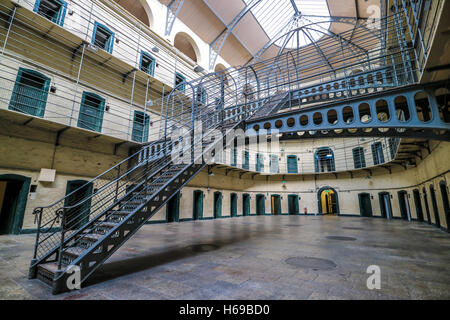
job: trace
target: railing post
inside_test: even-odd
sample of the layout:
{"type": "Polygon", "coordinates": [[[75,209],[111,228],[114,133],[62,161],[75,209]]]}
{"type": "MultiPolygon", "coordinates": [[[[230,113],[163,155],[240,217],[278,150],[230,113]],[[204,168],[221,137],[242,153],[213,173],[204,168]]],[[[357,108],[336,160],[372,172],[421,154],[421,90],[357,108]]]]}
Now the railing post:
{"type": "Polygon", "coordinates": [[[33,279],[37,277],[36,276],[37,267],[35,264],[37,261],[37,253],[39,245],[40,234],[41,228],[41,224],[43,208],[36,208],[33,213],[35,216],[35,224],[37,221],[37,228],[36,239],[34,249],[33,257],[30,266],[29,275],[29,279],[33,279]]]}
{"type": "Polygon", "coordinates": [[[62,257],[63,247],[65,239],[66,218],[66,217],[64,209],[65,208],[61,208],[57,210],[56,215],[62,219],[61,222],[61,241],[59,249],[58,260],[57,265],[58,263],[58,268],[56,268],[60,271],[62,263],[62,257]]]}

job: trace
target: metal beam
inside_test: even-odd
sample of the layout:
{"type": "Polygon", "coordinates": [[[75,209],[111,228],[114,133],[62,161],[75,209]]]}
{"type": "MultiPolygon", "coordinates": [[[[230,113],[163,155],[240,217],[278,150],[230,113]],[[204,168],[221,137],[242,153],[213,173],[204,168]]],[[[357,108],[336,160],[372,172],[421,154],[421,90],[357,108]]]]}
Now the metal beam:
{"type": "Polygon", "coordinates": [[[221,33],[210,45],[210,54],[209,67],[211,71],[214,68],[217,58],[224,44],[228,37],[233,31],[234,29],[244,16],[252,9],[263,0],[251,0],[243,10],[235,17],[233,19],[226,27],[221,33]]]}
{"type": "Polygon", "coordinates": [[[167,10],[166,21],[165,32],[165,36],[169,36],[170,35],[175,21],[179,13],[184,2],[184,0],[172,0],[170,4],[168,5],[167,10]]]}

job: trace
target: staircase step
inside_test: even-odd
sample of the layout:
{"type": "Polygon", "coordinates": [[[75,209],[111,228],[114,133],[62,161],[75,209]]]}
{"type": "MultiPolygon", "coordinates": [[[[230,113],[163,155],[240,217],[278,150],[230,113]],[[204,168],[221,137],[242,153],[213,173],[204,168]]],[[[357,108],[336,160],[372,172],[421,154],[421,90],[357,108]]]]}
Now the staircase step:
{"type": "Polygon", "coordinates": [[[63,256],[69,256],[73,258],[75,258],[81,255],[86,249],[87,248],[79,247],[72,247],[65,249],[63,252],[63,256]]]}
{"type": "Polygon", "coordinates": [[[87,234],[84,234],[80,236],[80,239],[85,240],[91,242],[96,242],[104,236],[105,235],[100,234],[91,233],[87,234]]]}

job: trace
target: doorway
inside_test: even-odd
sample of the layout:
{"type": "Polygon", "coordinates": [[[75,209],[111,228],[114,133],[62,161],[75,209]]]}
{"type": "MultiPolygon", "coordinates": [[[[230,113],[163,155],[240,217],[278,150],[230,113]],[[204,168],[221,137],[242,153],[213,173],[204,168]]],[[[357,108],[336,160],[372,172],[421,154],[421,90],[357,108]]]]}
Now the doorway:
{"type": "Polygon", "coordinates": [[[423,210],[420,198],[420,191],[417,189],[416,188],[413,192],[414,201],[416,209],[417,218],[419,222],[423,222],[424,221],[423,210]]]}
{"type": "Polygon", "coordinates": [[[432,223],[431,218],[431,216],[428,202],[427,193],[425,188],[423,188],[423,194],[425,206],[427,216],[428,224],[430,224],[432,223]]]}
{"type": "Polygon", "coordinates": [[[282,214],[281,205],[281,199],[280,195],[272,195],[271,198],[271,211],[272,215],[280,215],[282,214]]]}
{"type": "Polygon", "coordinates": [[[265,213],[265,196],[260,194],[258,195],[256,195],[256,211],[257,215],[264,215],[265,213]]]}
{"type": "Polygon", "coordinates": [[[405,220],[411,221],[410,208],[408,199],[408,195],[406,191],[399,191],[398,194],[399,203],[401,215],[402,219],[405,220]]]}
{"type": "Polygon", "coordinates": [[[381,192],[383,193],[379,193],[379,198],[381,213],[382,217],[388,219],[392,219],[392,208],[390,198],[390,194],[386,192],[381,192]]]}
{"type": "Polygon", "coordinates": [[[215,192],[214,195],[214,218],[220,218],[222,215],[222,193],[220,192],[215,192]]]}
{"type": "Polygon", "coordinates": [[[430,193],[433,209],[434,214],[435,218],[435,224],[439,229],[441,226],[439,212],[437,204],[436,195],[435,190],[433,185],[430,185],[430,193]]]}
{"type": "Polygon", "coordinates": [[[360,213],[362,217],[372,217],[373,215],[372,207],[371,202],[371,198],[370,194],[366,193],[362,193],[358,195],[359,200],[360,212],[360,213]]]}
{"type": "Polygon", "coordinates": [[[194,190],[193,201],[193,218],[194,220],[198,220],[202,218],[203,216],[203,202],[204,196],[203,191],[197,190],[195,192],[194,190]]]}
{"type": "Polygon", "coordinates": [[[23,222],[31,179],[29,178],[17,175],[0,175],[0,234],[20,234],[22,228],[23,222]]]}
{"type": "Polygon", "coordinates": [[[167,222],[170,223],[175,222],[179,222],[179,216],[180,198],[180,194],[179,192],[173,196],[168,202],[166,206],[166,212],[167,222]]]}
{"type": "Polygon", "coordinates": [[[65,210],[66,217],[65,224],[65,229],[70,230],[75,230],[80,228],[84,225],[89,221],[90,210],[91,206],[91,199],[84,200],[90,197],[93,192],[93,184],[83,180],[76,180],[74,181],[68,181],[66,188],[66,197],[64,206],[69,208],[65,210]]]}
{"type": "Polygon", "coordinates": [[[338,194],[335,189],[334,189],[330,187],[325,187],[320,189],[318,193],[319,207],[319,214],[339,215],[339,211],[338,194]]]}
{"type": "Polygon", "coordinates": [[[298,215],[299,213],[299,197],[296,195],[288,195],[288,211],[289,215],[298,215]]]}
{"type": "Polygon", "coordinates": [[[250,195],[248,194],[244,194],[243,197],[243,215],[246,216],[250,216],[250,195]]]}
{"type": "Polygon", "coordinates": [[[230,213],[231,217],[237,217],[237,194],[233,193],[230,196],[230,213]]]}
{"type": "Polygon", "coordinates": [[[441,181],[439,185],[440,187],[441,195],[443,203],[444,210],[444,214],[446,219],[447,226],[447,230],[449,230],[450,232],[450,224],[449,226],[450,220],[450,205],[448,195],[446,182],[445,181],[441,181]]]}

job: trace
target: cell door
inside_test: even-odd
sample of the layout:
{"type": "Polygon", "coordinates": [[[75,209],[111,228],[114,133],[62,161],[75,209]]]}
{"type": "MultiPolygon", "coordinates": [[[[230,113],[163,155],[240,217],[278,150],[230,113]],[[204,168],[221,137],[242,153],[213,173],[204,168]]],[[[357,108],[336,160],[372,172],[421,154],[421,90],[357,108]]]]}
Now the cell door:
{"type": "Polygon", "coordinates": [[[179,215],[180,199],[180,195],[178,192],[176,195],[171,198],[167,204],[166,208],[166,212],[167,220],[169,223],[174,222],[178,222],[179,220],[179,215]]]}
{"type": "Polygon", "coordinates": [[[219,192],[215,192],[214,195],[214,218],[220,218],[222,215],[222,194],[219,192]]]}
{"type": "Polygon", "coordinates": [[[230,199],[230,214],[232,217],[236,217],[237,215],[237,195],[235,194],[231,194],[230,199]]]}
{"type": "Polygon", "coordinates": [[[281,197],[278,195],[272,195],[271,198],[272,215],[281,215],[281,197]]]}
{"type": "Polygon", "coordinates": [[[250,216],[250,195],[246,194],[244,194],[243,197],[243,215],[246,216],[250,216]]]}
{"type": "Polygon", "coordinates": [[[202,218],[203,214],[203,192],[201,191],[194,191],[193,208],[193,218],[194,220],[198,220],[202,218]]]}
{"type": "Polygon", "coordinates": [[[420,193],[419,190],[414,190],[413,192],[414,202],[415,204],[417,217],[418,221],[423,222],[424,220],[423,210],[421,201],[420,197],[420,193]]]}
{"type": "Polygon", "coordinates": [[[298,196],[296,195],[289,195],[288,198],[288,210],[290,215],[295,215],[299,214],[299,203],[298,196]]]}
{"type": "Polygon", "coordinates": [[[265,196],[263,195],[257,195],[256,198],[256,207],[257,215],[264,215],[265,213],[265,196]]]}
{"type": "Polygon", "coordinates": [[[370,196],[369,194],[359,194],[359,198],[360,212],[361,216],[366,217],[372,217],[373,213],[372,208],[370,196]]]}
{"type": "Polygon", "coordinates": [[[446,219],[447,226],[447,230],[450,230],[450,224],[449,226],[450,220],[450,206],[447,189],[446,184],[443,180],[440,184],[440,188],[442,200],[443,202],[444,212],[446,219]]]}

